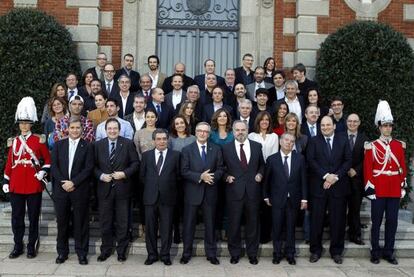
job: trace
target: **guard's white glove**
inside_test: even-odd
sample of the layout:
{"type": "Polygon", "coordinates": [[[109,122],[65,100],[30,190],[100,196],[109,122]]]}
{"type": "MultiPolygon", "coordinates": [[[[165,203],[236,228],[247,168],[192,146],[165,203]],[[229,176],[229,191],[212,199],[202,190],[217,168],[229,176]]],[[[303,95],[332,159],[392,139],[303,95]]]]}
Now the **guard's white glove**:
{"type": "Polygon", "coordinates": [[[9,193],[9,185],[8,184],[4,184],[2,187],[3,192],[5,193],[9,193]]]}
{"type": "Polygon", "coordinates": [[[401,199],[405,197],[406,193],[406,191],[403,187],[401,190],[401,199]]]}
{"type": "Polygon", "coordinates": [[[46,172],[42,170],[40,171],[34,175],[40,182],[45,176],[46,174],[46,172]]]}

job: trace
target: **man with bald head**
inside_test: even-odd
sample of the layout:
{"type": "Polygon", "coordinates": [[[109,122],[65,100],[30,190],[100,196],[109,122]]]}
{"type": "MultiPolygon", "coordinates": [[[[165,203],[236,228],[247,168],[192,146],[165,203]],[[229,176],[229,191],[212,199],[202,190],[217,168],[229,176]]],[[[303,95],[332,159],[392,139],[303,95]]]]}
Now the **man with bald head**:
{"type": "Polygon", "coordinates": [[[310,262],[315,263],[320,259],[322,252],[322,239],[325,214],[329,210],[330,232],[330,246],[329,251],[332,258],[336,264],[342,264],[342,256],[344,248],[346,207],[346,198],[350,192],[348,173],[351,167],[352,157],[348,141],[343,134],[335,134],[335,128],[336,126],[332,117],[324,116],[321,121],[321,134],[311,138],[308,144],[306,155],[310,174],[309,178],[309,192],[311,200],[311,218],[310,247],[310,262]]]}
{"type": "Polygon", "coordinates": [[[164,91],[160,88],[157,87],[152,89],[151,98],[151,102],[150,100],[147,104],[147,110],[150,109],[156,111],[158,119],[157,118],[156,127],[158,128],[169,129],[171,120],[174,116],[174,110],[165,103],[165,98],[164,91]]]}
{"type": "Polygon", "coordinates": [[[186,92],[188,87],[195,84],[193,79],[185,74],[185,64],[181,62],[179,62],[174,65],[174,74],[165,79],[162,89],[167,93],[173,90],[172,81],[173,77],[177,74],[182,76],[183,78],[183,85],[182,89],[186,92]]]}
{"type": "Polygon", "coordinates": [[[350,147],[352,154],[352,164],[347,174],[350,180],[351,188],[351,193],[348,198],[348,227],[349,240],[359,245],[365,245],[361,238],[360,208],[363,195],[363,171],[364,149],[364,144],[369,138],[362,132],[358,129],[361,123],[359,116],[353,112],[347,118],[346,125],[347,123],[347,134],[350,147]]]}

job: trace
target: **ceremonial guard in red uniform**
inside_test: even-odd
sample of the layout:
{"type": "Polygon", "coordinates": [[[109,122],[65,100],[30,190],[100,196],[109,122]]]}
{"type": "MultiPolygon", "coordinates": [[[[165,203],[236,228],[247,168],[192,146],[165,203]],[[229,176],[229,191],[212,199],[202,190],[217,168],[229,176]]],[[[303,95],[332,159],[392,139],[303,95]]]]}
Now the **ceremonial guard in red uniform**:
{"type": "Polygon", "coordinates": [[[372,142],[365,144],[364,168],[365,188],[368,198],[372,200],[371,205],[371,219],[372,223],[371,236],[371,262],[378,265],[381,256],[391,264],[398,264],[394,254],[394,244],[398,221],[398,213],[400,200],[405,194],[405,189],[406,167],[404,153],[405,143],[391,137],[393,125],[393,119],[389,105],[386,101],[380,101],[375,118],[375,123],[379,128],[381,134],[380,138],[372,142]],[[385,211],[385,243],[383,249],[380,248],[379,243],[380,228],[384,214],[385,211]]]}
{"type": "Polygon", "coordinates": [[[8,140],[8,145],[9,149],[4,174],[3,191],[10,194],[10,201],[12,209],[12,229],[14,236],[14,248],[8,257],[12,259],[16,258],[23,253],[23,239],[25,231],[25,212],[27,204],[29,223],[29,234],[27,248],[27,258],[35,258],[37,249],[39,236],[39,219],[43,187],[41,182],[46,182],[44,179],[49,171],[50,165],[50,156],[45,141],[45,137],[31,133],[31,128],[34,122],[38,120],[34,100],[30,97],[24,97],[18,105],[15,118],[20,130],[20,135],[8,140]]]}

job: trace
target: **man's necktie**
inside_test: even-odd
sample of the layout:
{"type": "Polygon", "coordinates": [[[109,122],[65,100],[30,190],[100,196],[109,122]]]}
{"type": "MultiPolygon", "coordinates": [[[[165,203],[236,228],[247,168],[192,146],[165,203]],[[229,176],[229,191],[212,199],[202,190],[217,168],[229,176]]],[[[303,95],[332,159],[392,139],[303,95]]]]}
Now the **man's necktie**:
{"type": "Polygon", "coordinates": [[[349,138],[349,142],[351,150],[352,151],[354,147],[354,139],[355,135],[354,134],[350,134],[349,138]]]}
{"type": "Polygon", "coordinates": [[[240,144],[240,157],[241,165],[243,169],[247,169],[248,166],[247,161],[246,155],[243,149],[244,144],[240,144]]]}
{"type": "Polygon", "coordinates": [[[327,148],[328,146],[328,152],[330,156],[332,151],[331,143],[330,145],[331,138],[326,138],[327,148]]]}
{"type": "Polygon", "coordinates": [[[233,86],[228,86],[228,89],[231,91],[233,91],[233,86]]]}
{"type": "Polygon", "coordinates": [[[111,87],[110,83],[107,83],[107,89],[108,95],[111,91],[111,87]]]}
{"type": "Polygon", "coordinates": [[[73,91],[75,90],[70,90],[69,93],[69,100],[73,97],[75,92],[73,91]]]}
{"type": "Polygon", "coordinates": [[[104,79],[104,72],[102,68],[100,71],[100,75],[99,78],[103,83],[104,79]]]}
{"type": "Polygon", "coordinates": [[[204,163],[206,163],[207,158],[205,149],[206,147],[207,146],[203,145],[200,147],[202,148],[201,157],[204,163]]]}
{"type": "Polygon", "coordinates": [[[156,165],[157,171],[160,176],[161,171],[161,167],[163,162],[163,152],[161,151],[159,151],[159,158],[156,165]]]}
{"type": "Polygon", "coordinates": [[[157,103],[156,108],[158,115],[162,114],[161,113],[161,107],[159,103],[158,105],[157,103]]]}
{"type": "Polygon", "coordinates": [[[310,132],[311,136],[312,137],[316,136],[315,130],[315,126],[311,126],[310,128],[310,132]]]}
{"type": "Polygon", "coordinates": [[[289,168],[287,160],[289,156],[284,156],[284,161],[283,165],[286,176],[289,177],[289,168]]]}
{"type": "Polygon", "coordinates": [[[110,157],[109,155],[110,164],[113,165],[115,155],[115,151],[116,147],[115,146],[115,142],[111,142],[110,157]]]}

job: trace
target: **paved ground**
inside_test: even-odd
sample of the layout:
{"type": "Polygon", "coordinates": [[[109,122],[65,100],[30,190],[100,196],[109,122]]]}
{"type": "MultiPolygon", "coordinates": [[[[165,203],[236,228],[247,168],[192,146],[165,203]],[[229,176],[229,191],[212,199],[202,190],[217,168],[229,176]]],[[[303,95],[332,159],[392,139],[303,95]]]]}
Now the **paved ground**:
{"type": "Polygon", "coordinates": [[[173,265],[168,267],[159,262],[149,266],[142,265],[146,257],[137,255],[129,256],[126,262],[122,263],[116,262],[116,256],[113,256],[104,263],[98,263],[95,255],[89,257],[90,265],[82,266],[77,263],[77,257],[73,255],[62,265],[56,265],[54,261],[56,256],[50,253],[40,254],[35,260],[28,260],[24,255],[15,260],[8,259],[8,253],[0,253],[0,276],[92,276],[167,276],[194,277],[201,276],[218,277],[222,276],[249,277],[290,276],[322,277],[327,276],[331,277],[350,276],[390,276],[394,277],[401,276],[414,276],[414,259],[399,259],[400,265],[392,266],[383,261],[378,265],[373,265],[366,259],[345,258],[343,265],[337,266],[331,259],[323,258],[316,264],[310,264],[306,258],[298,258],[296,266],[289,266],[285,260],[279,265],[273,265],[270,258],[262,258],[257,266],[250,265],[246,259],[242,259],[238,265],[230,265],[228,258],[220,258],[221,264],[217,266],[210,265],[204,258],[200,257],[193,258],[188,265],[180,265],[177,256],[173,261],[173,265]]]}

